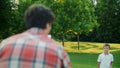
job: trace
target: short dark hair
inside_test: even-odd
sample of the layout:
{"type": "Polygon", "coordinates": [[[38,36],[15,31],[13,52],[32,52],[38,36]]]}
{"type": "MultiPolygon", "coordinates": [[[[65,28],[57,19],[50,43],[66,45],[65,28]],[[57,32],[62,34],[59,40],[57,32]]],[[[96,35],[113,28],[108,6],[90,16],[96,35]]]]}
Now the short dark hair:
{"type": "Polygon", "coordinates": [[[31,6],[26,10],[25,15],[25,20],[26,26],[28,29],[33,27],[42,28],[40,29],[45,29],[46,27],[46,25],[47,23],[52,24],[55,18],[54,14],[53,14],[52,10],[43,5],[39,4],[35,4],[31,6]]]}
{"type": "Polygon", "coordinates": [[[110,45],[106,43],[105,45],[104,43],[104,47],[107,46],[110,48],[110,45]]]}

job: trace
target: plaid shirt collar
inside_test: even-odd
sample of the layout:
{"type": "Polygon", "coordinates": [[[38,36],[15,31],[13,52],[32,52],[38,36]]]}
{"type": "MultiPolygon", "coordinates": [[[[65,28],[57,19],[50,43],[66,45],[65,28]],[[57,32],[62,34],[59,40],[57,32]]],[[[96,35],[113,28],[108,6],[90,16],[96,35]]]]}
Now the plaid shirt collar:
{"type": "Polygon", "coordinates": [[[33,28],[28,29],[25,33],[28,33],[36,35],[42,35],[44,37],[48,37],[48,34],[44,32],[46,31],[42,30],[44,29],[36,28],[35,27],[33,28]]]}

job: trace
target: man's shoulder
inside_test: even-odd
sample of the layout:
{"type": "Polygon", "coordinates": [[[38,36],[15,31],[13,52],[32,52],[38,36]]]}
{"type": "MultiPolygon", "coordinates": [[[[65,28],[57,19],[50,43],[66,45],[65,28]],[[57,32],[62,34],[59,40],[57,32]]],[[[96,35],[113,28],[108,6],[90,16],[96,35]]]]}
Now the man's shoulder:
{"type": "Polygon", "coordinates": [[[63,48],[58,42],[53,39],[51,40],[53,41],[47,43],[51,46],[50,47],[62,48],[63,48]]]}
{"type": "Polygon", "coordinates": [[[41,47],[42,46],[43,47],[47,47],[49,49],[53,49],[51,50],[55,49],[53,50],[59,49],[63,49],[63,48],[58,42],[51,38],[50,39],[48,38],[37,38],[39,39],[34,39],[31,41],[38,43],[36,46],[41,47]]]}
{"type": "Polygon", "coordinates": [[[2,48],[9,44],[14,44],[15,40],[16,42],[16,38],[17,38],[21,35],[17,34],[14,34],[16,35],[13,35],[9,37],[4,39],[0,42],[1,48],[2,48]]]}
{"type": "Polygon", "coordinates": [[[16,38],[20,37],[20,34],[17,34],[13,35],[7,38],[3,39],[3,41],[2,42],[15,40],[16,38]]]}

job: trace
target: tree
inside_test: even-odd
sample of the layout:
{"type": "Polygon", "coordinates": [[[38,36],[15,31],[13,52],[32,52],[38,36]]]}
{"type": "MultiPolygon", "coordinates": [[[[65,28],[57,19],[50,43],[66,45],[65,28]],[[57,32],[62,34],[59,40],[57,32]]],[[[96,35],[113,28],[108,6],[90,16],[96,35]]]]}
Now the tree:
{"type": "Polygon", "coordinates": [[[79,11],[75,14],[77,15],[72,19],[75,19],[76,20],[76,24],[73,24],[72,29],[75,33],[76,32],[77,37],[78,41],[78,51],[79,49],[79,41],[80,37],[79,39],[80,34],[88,34],[88,33],[93,31],[94,28],[98,26],[97,22],[97,18],[94,13],[95,11],[93,3],[91,0],[83,0],[85,1],[81,1],[77,2],[79,6],[78,7],[77,9],[80,9],[75,11],[79,11]]]}
{"type": "Polygon", "coordinates": [[[120,36],[120,29],[119,31],[120,27],[120,20],[119,22],[120,18],[120,0],[98,0],[98,4],[96,9],[96,13],[98,17],[98,22],[100,25],[100,26],[97,30],[96,39],[101,42],[114,42],[118,43],[119,42],[120,44],[120,39],[119,34],[120,36]]]}
{"type": "MultiPolygon", "coordinates": [[[[93,3],[91,0],[83,0],[85,1],[81,0],[52,0],[48,2],[47,0],[42,3],[45,3],[46,2],[49,7],[51,7],[54,12],[56,16],[56,21],[55,26],[53,26],[52,34],[57,37],[62,35],[63,38],[62,38],[64,42],[64,36],[69,35],[69,36],[73,35],[77,35],[78,37],[78,46],[79,44],[79,35],[83,33],[84,34],[86,34],[92,31],[94,27],[98,25],[97,22],[97,20],[95,19],[97,19],[94,13],[95,11],[93,3]]],[[[64,43],[63,44],[64,46],[64,43]]]]}

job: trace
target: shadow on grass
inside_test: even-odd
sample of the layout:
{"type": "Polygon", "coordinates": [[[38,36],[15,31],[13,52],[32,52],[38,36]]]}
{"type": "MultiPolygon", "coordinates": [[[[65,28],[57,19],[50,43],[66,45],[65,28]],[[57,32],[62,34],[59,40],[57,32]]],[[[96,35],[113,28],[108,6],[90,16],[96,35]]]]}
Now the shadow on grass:
{"type": "Polygon", "coordinates": [[[93,47],[94,48],[98,48],[98,45],[95,45],[88,43],[85,45],[91,46],[91,49],[93,47]]]}
{"type": "MultiPolygon", "coordinates": [[[[86,50],[90,48],[90,47],[81,46],[79,47],[83,50],[86,50]]],[[[78,46],[71,46],[72,49],[78,49],[78,46]]]]}
{"type": "MultiPolygon", "coordinates": [[[[120,49],[115,47],[111,47],[110,50],[120,50],[120,49]]],[[[104,48],[99,48],[97,49],[102,50],[104,48]]]]}
{"type": "MultiPolygon", "coordinates": [[[[88,44],[87,43],[88,47],[86,46],[80,45],[80,47],[82,50],[86,50],[92,48],[98,48],[98,46],[96,45],[88,44]]],[[[73,45],[75,46],[71,46],[72,49],[78,49],[78,45],[73,45]]]]}

